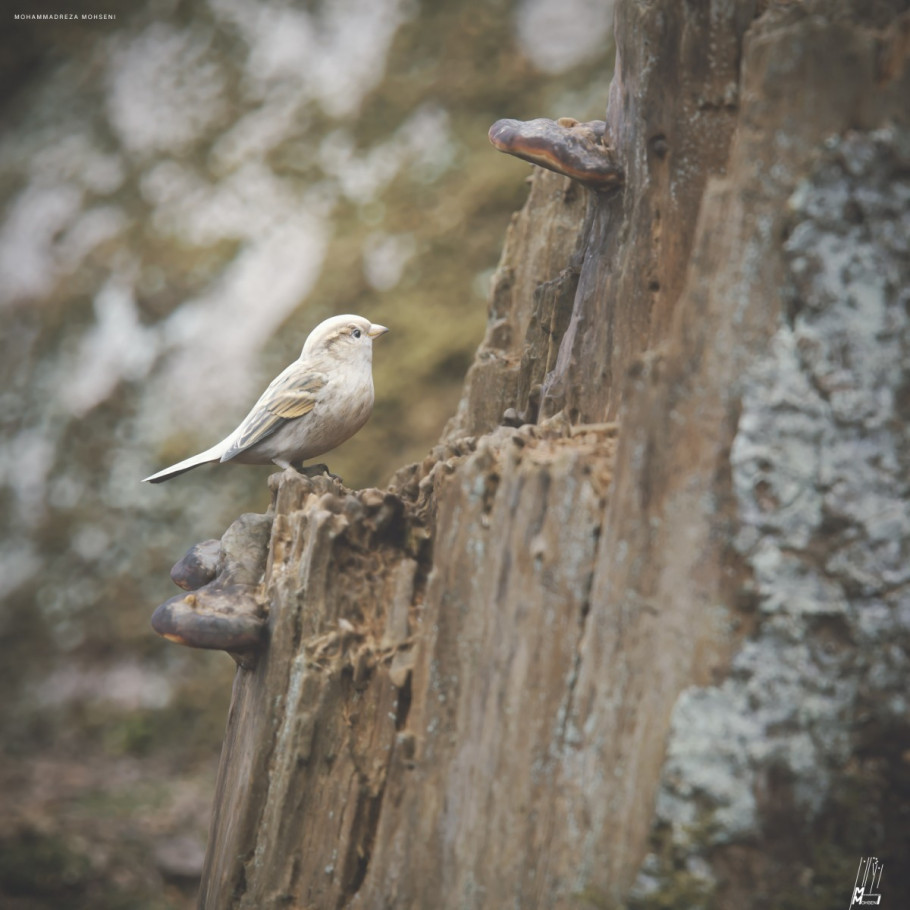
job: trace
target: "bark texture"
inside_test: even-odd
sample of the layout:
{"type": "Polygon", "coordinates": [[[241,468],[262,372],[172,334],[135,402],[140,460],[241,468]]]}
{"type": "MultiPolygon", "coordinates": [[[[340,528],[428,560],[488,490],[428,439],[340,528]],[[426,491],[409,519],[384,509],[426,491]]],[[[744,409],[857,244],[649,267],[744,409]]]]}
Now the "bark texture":
{"type": "Polygon", "coordinates": [[[388,490],[349,491],[328,480],[276,474],[268,557],[259,596],[268,617],[268,645],[254,669],[237,670],[200,904],[204,908],[695,907],[829,906],[848,899],[860,856],[883,856],[889,900],[908,896],[907,874],[894,859],[907,856],[909,725],[904,691],[910,646],[910,518],[908,404],[910,400],[910,163],[908,14],[904,3],[653,2],[617,4],[617,62],[606,119],[627,180],[620,193],[594,194],[555,174],[535,171],[528,203],[511,224],[492,296],[489,327],[444,440],[421,464],[400,470],[388,490]]]}

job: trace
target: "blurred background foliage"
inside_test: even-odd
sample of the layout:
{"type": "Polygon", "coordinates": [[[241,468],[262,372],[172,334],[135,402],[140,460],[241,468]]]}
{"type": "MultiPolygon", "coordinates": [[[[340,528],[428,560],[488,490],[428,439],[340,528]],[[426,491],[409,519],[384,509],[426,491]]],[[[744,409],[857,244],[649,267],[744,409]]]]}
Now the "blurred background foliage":
{"type": "Polygon", "coordinates": [[[0,766],[0,902],[10,908],[170,908],[191,907],[205,844],[210,800],[234,667],[226,655],[187,651],[156,638],[147,625],[152,608],[175,593],[167,571],[192,543],[222,534],[234,516],[268,508],[267,468],[208,466],[161,486],[140,485],[139,478],[216,442],[239,422],[268,380],[297,356],[309,329],[328,315],[354,311],[391,327],[375,352],[376,408],[368,426],[327,460],[350,486],[384,485],[395,469],[424,456],[455,409],[465,371],[484,330],[488,286],[511,214],[523,204],[528,166],[493,152],[485,132],[499,117],[602,117],[611,67],[610,0],[310,0],[149,0],[135,4],[80,0],[51,4],[44,12],[115,15],[114,19],[35,21],[14,18],[37,5],[4,3],[0,61],[0,627],[3,643],[0,766]]]}

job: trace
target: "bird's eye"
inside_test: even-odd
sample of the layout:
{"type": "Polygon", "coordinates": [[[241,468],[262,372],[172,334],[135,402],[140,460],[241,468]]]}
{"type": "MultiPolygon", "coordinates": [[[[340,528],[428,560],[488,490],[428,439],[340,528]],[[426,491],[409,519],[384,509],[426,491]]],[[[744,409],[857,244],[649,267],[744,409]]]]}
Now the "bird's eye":
{"type": "Polygon", "coordinates": [[[353,329],[351,334],[355,338],[360,338],[362,334],[361,330],[359,328],[354,328],[356,329],[353,329]]]}

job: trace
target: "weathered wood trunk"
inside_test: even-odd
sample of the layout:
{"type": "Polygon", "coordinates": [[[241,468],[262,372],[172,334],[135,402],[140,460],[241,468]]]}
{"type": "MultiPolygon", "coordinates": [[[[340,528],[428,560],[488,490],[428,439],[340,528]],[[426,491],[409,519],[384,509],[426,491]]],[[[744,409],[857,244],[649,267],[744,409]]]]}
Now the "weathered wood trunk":
{"type": "Polygon", "coordinates": [[[222,759],[200,906],[204,908],[565,908],[583,906],[784,906],[799,882],[801,907],[848,902],[861,855],[885,857],[884,891],[897,907],[908,893],[908,873],[887,857],[907,857],[907,670],[910,616],[910,307],[907,300],[910,187],[910,22],[904,2],[620,2],[616,22],[617,64],[607,111],[608,131],[626,177],[622,191],[598,195],[556,174],[535,170],[528,203],[510,228],[492,296],[489,328],[443,441],[422,464],[401,470],[388,491],[349,492],[328,480],[276,475],[268,560],[260,590],[269,614],[268,644],[254,669],[238,669],[222,759]]]}

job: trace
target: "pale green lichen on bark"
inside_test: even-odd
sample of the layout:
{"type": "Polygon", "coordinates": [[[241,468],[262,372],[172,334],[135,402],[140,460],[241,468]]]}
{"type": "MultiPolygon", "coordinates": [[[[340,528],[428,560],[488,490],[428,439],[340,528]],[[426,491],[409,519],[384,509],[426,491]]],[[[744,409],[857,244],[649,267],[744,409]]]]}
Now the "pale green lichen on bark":
{"type": "Polygon", "coordinates": [[[861,853],[899,848],[881,840],[862,844],[889,810],[873,771],[863,771],[870,754],[884,762],[901,760],[892,750],[909,734],[905,688],[910,648],[910,492],[908,485],[910,358],[910,131],[892,127],[830,139],[814,169],[788,201],[793,221],[783,252],[788,266],[789,306],[767,352],[742,379],[740,418],[730,457],[740,523],[734,546],[750,569],[757,613],[755,630],[733,659],[729,675],[719,686],[686,690],[676,705],[658,802],[652,848],[632,892],[630,907],[673,907],[672,896],[699,879],[706,907],[719,881],[715,859],[725,846],[757,844],[767,836],[781,788],[793,823],[808,835],[803,860],[817,882],[800,906],[822,906],[849,887],[849,868],[861,853]],[[837,811],[855,836],[839,840],[826,836],[825,817],[837,811]]]}

